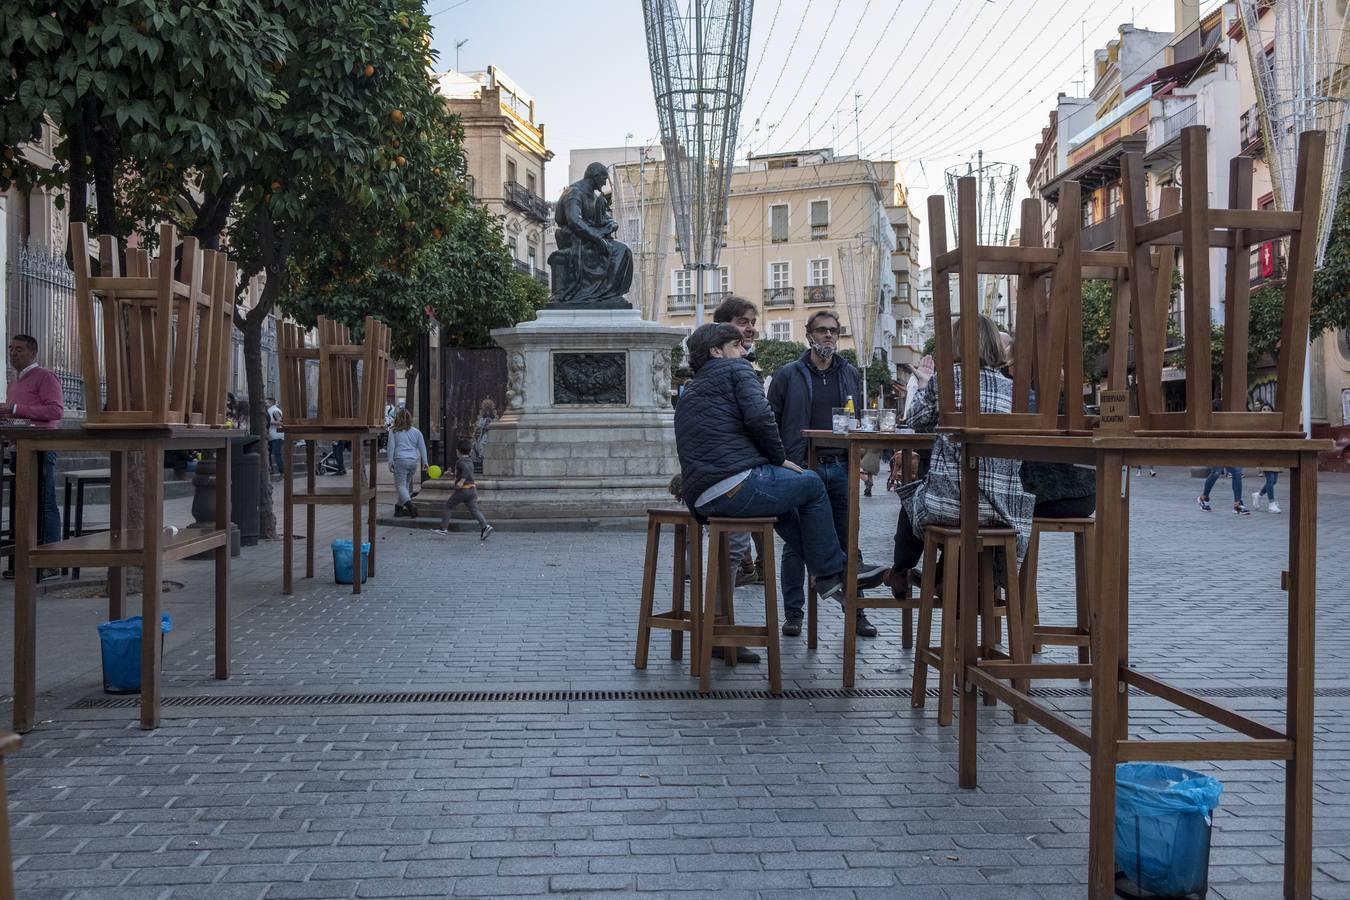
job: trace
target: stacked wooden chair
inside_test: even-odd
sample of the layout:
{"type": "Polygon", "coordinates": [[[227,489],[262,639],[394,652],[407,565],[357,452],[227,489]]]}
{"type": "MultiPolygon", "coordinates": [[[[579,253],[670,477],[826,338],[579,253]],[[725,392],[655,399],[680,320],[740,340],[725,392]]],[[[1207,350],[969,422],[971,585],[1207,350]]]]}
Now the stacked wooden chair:
{"type": "Polygon", "coordinates": [[[306,578],[314,575],[315,505],[350,505],[353,513],[354,594],[361,591],[361,516],[365,506],[370,547],[368,575],[375,576],[375,532],[378,435],[383,431],[390,337],[388,326],[370,316],[364,322],[362,341],[355,340],[349,327],[321,317],[317,325],[318,346],[308,345],[305,330],[295,323],[282,323],[279,338],[280,389],[284,421],[286,471],[284,511],[283,592],[292,592],[292,560],[295,504],[306,507],[306,578]],[[320,488],[315,481],[318,442],[350,441],[352,446],[351,486],[320,488]],[[303,440],[308,470],[305,489],[296,494],[290,474],[295,445],[303,440]],[[317,360],[317,390],[311,392],[308,372],[317,360]],[[368,475],[363,482],[363,464],[368,464],[368,475]]]}
{"type": "MultiPolygon", "coordinates": [[[[1035,247],[1041,223],[1031,203],[1023,207],[1022,248],[983,247],[975,242],[975,185],[967,179],[959,187],[957,250],[946,250],[943,200],[929,200],[942,425],[962,447],[961,580],[958,623],[960,722],[959,781],[963,788],[977,787],[978,691],[993,696],[1090,756],[1089,896],[1108,897],[1115,893],[1114,832],[1117,763],[1134,761],[1249,760],[1283,761],[1285,774],[1284,897],[1311,896],[1313,698],[1317,456],[1331,442],[1310,440],[1302,427],[1302,398],[1325,147],[1320,131],[1301,134],[1291,211],[1252,210],[1251,159],[1231,162],[1227,205],[1211,206],[1204,127],[1181,132],[1181,189],[1163,189],[1159,218],[1149,221],[1142,155],[1126,154],[1122,163],[1124,198],[1115,250],[1088,254],[1081,249],[1078,185],[1063,186],[1054,248],[1035,247]],[[1290,600],[1286,654],[1288,697],[1283,728],[1272,727],[1131,666],[1129,659],[1129,467],[1142,464],[1175,467],[1269,465],[1290,469],[1290,548],[1282,585],[1290,600]],[[989,659],[977,639],[974,553],[978,544],[978,459],[1013,458],[1091,465],[1096,471],[1097,510],[1087,564],[1079,559],[1079,577],[1088,581],[1088,651],[1073,663],[989,659]],[[957,410],[947,274],[960,274],[961,358],[977,357],[978,273],[1008,273],[1019,278],[1013,410],[1005,414],[980,414],[978,370],[963,367],[957,410]],[[1286,239],[1290,242],[1274,412],[1246,411],[1250,250],[1255,244],[1286,239]],[[1081,281],[1088,276],[1113,279],[1108,375],[1099,417],[1082,410],[1081,281]],[[1131,689],[1180,706],[1201,719],[1205,740],[1133,739],[1128,728],[1131,689]],[[1091,727],[1042,703],[1018,682],[1086,678],[1092,683],[1091,727]],[[1214,248],[1223,251],[1222,303],[1225,321],[1220,404],[1214,405],[1211,339],[1211,257],[1214,248]],[[1167,308],[1176,248],[1184,251],[1183,359],[1167,360],[1167,308]],[[1185,367],[1184,409],[1167,410],[1162,389],[1164,364],[1185,367]]],[[[1022,641],[1044,639],[1035,629],[1022,628],[1022,641]]],[[[1179,599],[1148,597],[1148,603],[1179,599]]]]}
{"type": "MultiPolygon", "coordinates": [[[[36,572],[43,568],[108,567],[109,618],[124,617],[126,568],[144,572],[141,612],[145,622],[160,621],[163,564],[194,556],[213,555],[215,572],[216,678],[229,678],[230,441],[239,435],[225,426],[225,402],[230,381],[236,266],[221,253],[202,250],[195,237],[180,238],[171,223],[158,226],[158,256],[142,248],[123,249],[110,235],[98,239],[99,273],[91,272],[89,235],[85,223],[75,222],[70,229],[75,285],[76,325],[84,384],[85,417],[81,427],[8,427],[2,437],[16,447],[15,493],[20,514],[15,524],[15,731],[27,733],[36,722],[36,572]],[[38,545],[36,529],[38,473],[46,452],[107,452],[109,456],[110,529],[38,545]],[[163,464],[165,451],[204,450],[216,453],[215,520],[209,525],[165,534],[163,464]],[[136,497],[129,487],[133,454],[141,454],[144,487],[136,497]],[[140,502],[142,527],[128,528],[129,503],[140,502]]],[[[140,720],[143,728],[156,728],[160,720],[161,641],[147,640],[142,643],[140,720]]]]}

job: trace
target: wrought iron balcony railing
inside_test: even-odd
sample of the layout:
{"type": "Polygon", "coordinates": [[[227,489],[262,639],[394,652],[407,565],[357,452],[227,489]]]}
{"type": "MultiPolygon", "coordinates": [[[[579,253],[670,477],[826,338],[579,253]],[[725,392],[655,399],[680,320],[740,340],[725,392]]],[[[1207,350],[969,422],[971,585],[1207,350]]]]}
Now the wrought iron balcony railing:
{"type": "Polygon", "coordinates": [[[807,285],[804,290],[804,300],[807,305],[833,304],[835,300],[835,286],[831,284],[807,285]]]}
{"type": "Polygon", "coordinates": [[[795,306],[795,287],[789,286],[765,288],[763,292],[763,303],[766,308],[783,308],[795,306]]]}
{"type": "Polygon", "coordinates": [[[550,208],[547,202],[524,186],[515,181],[508,181],[503,184],[503,194],[505,202],[529,216],[542,222],[547,222],[550,216],[550,208]]]}

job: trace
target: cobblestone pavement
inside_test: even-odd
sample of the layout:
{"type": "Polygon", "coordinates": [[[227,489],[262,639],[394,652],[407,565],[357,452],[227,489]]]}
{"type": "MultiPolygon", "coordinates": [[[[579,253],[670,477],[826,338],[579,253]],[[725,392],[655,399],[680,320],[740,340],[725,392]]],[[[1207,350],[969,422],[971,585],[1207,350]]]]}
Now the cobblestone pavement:
{"type": "MultiPolygon", "coordinates": [[[[956,733],[901,697],[833,696],[842,667],[839,614],[824,615],[819,651],[806,653],[804,637],[782,642],[785,686],[809,691],[798,699],[692,698],[686,664],[668,659],[666,639],[656,639],[646,672],[631,667],[643,536],[624,533],[498,533],[489,540],[385,529],[378,576],[358,598],[322,577],[280,596],[277,545],[256,548],[236,562],[235,666],[229,682],[215,682],[201,593],[208,567],[184,563],[168,572],[188,587],[169,599],[186,617],[166,650],[165,696],[231,699],[233,705],[169,705],[158,732],[140,732],[128,708],[71,708],[71,701],[98,695],[96,670],[47,682],[39,725],[10,762],[11,816],[19,893],[24,898],[281,898],[558,896],[1048,898],[1085,896],[1087,757],[1036,726],[1015,727],[1005,709],[982,711],[979,790],[956,787],[956,733]],[[315,695],[479,691],[476,697],[352,697],[344,704],[319,702],[315,695]],[[664,699],[549,698],[563,691],[668,691],[664,699]]],[[[1189,685],[1228,688],[1230,706],[1281,723],[1285,604],[1279,589],[1288,516],[1199,511],[1194,500],[1200,482],[1169,470],[1133,483],[1132,659],[1143,669],[1189,685]]],[[[1318,700],[1315,883],[1320,898],[1350,898],[1350,652],[1339,638],[1350,628],[1350,480],[1325,475],[1320,494],[1318,700]]],[[[1280,897],[1282,771],[1275,763],[1194,764],[1225,782],[1211,862],[1211,896],[1231,900],[1280,897]]],[[[899,614],[878,614],[879,638],[859,643],[858,688],[908,688],[911,655],[899,648],[899,614]]],[[[1072,607],[1070,542],[1050,537],[1041,553],[1041,618],[1067,621],[1072,607]]],[[[1162,703],[1140,700],[1131,723],[1136,736],[1217,731],[1162,703]]],[[[895,498],[880,495],[863,501],[863,550],[871,560],[889,557],[895,498]]],[[[716,688],[765,688],[763,666],[717,667],[716,688]]],[[[60,600],[61,618],[94,621],[99,601],[60,600]]],[[[754,621],[761,589],[738,590],[738,618],[754,621]]],[[[1054,702],[1085,719],[1088,699],[1071,689],[1054,702]]],[[[323,546],[341,522],[321,520],[323,546]]],[[[68,642],[85,649],[87,627],[68,642]]]]}

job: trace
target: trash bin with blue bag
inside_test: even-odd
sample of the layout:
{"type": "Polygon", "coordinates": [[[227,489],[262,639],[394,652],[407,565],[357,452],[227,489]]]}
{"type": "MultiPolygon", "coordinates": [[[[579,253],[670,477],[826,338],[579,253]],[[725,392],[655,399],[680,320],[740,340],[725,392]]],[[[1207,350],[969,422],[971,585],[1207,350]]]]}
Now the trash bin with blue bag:
{"type": "Polygon", "coordinates": [[[1129,898],[1204,898],[1207,893],[1212,814],[1218,805],[1223,786],[1216,778],[1180,768],[1159,764],[1129,763],[1117,765],[1115,828],[1115,854],[1118,896],[1129,898]]]}
{"type": "MultiPolygon", "coordinates": [[[[104,692],[111,694],[140,693],[141,686],[142,616],[104,622],[98,625],[102,657],[104,692]]],[[[164,636],[172,629],[170,616],[166,612],[161,619],[161,644],[164,636]]]]}

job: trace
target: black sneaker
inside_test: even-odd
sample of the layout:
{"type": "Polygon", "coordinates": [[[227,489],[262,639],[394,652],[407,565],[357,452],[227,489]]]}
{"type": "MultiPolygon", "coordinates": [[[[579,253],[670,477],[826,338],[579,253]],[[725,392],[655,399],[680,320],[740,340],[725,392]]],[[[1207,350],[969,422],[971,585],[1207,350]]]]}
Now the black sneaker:
{"type": "Polygon", "coordinates": [[[489,524],[482,529],[480,533],[480,542],[486,541],[496,529],[493,526],[489,524]]]}
{"type": "Polygon", "coordinates": [[[801,634],[803,618],[799,616],[795,617],[788,617],[785,621],[782,627],[782,635],[790,637],[798,636],[801,634]]]}
{"type": "Polygon", "coordinates": [[[876,587],[882,583],[888,571],[888,567],[878,565],[860,567],[858,574],[858,587],[860,591],[876,587]]]}
{"type": "Polygon", "coordinates": [[[1234,504],[1233,509],[1234,514],[1240,516],[1250,516],[1251,514],[1250,510],[1240,501],[1234,504]]]}
{"type": "Polygon", "coordinates": [[[877,634],[877,629],[870,622],[862,611],[859,611],[856,620],[855,628],[857,636],[868,638],[874,638],[877,634]]]}
{"type": "Polygon", "coordinates": [[[843,573],[816,577],[815,584],[817,593],[823,599],[837,599],[843,593],[844,582],[843,573]]]}
{"type": "Polygon", "coordinates": [[[1197,498],[1197,503],[1202,510],[1208,512],[1213,510],[1208,498],[1202,496],[1197,498]]]}

